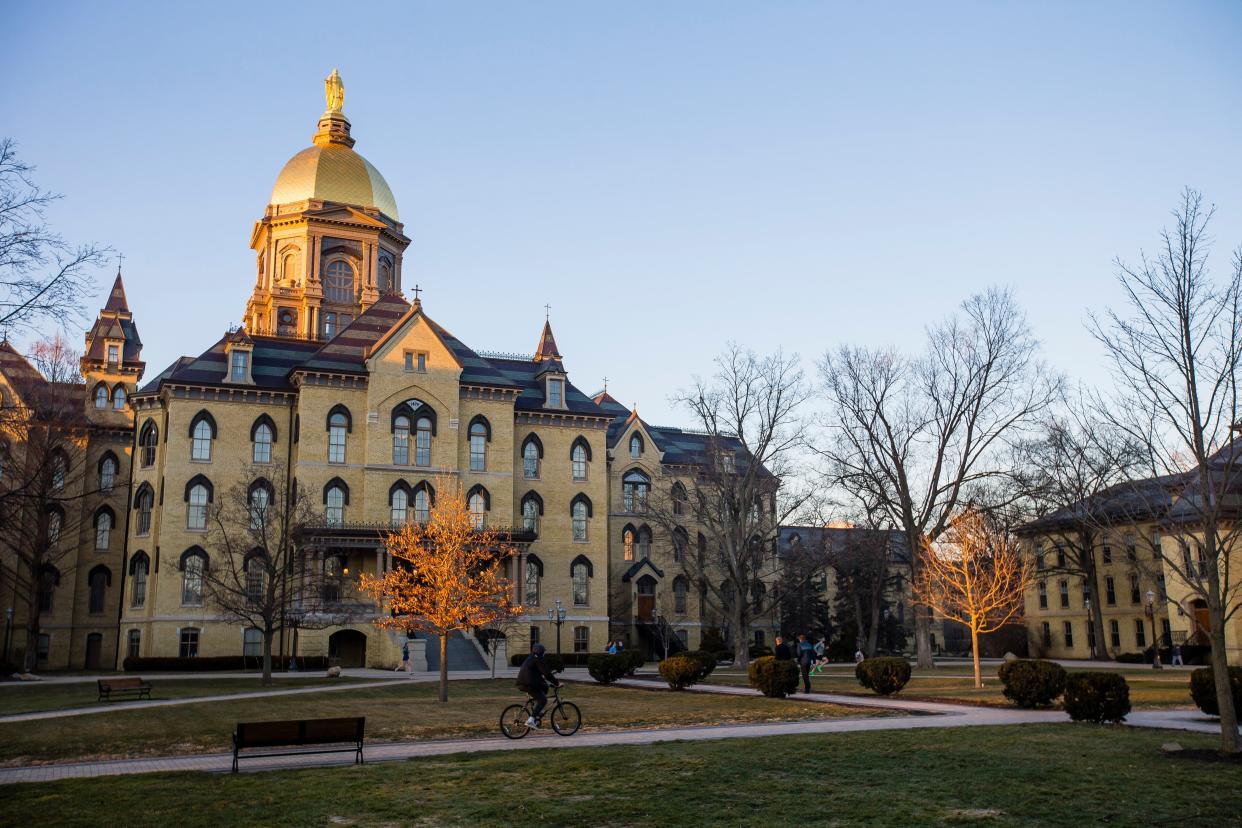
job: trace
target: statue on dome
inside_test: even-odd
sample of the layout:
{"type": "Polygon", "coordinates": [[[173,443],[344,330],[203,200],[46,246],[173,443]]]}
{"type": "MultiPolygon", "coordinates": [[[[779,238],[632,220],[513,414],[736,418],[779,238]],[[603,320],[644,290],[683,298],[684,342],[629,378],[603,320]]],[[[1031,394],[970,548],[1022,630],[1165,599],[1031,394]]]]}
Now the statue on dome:
{"type": "Polygon", "coordinates": [[[327,104],[327,111],[337,113],[342,113],[344,94],[344,85],[338,71],[334,68],[333,72],[329,77],[325,79],[325,93],[327,104]]]}

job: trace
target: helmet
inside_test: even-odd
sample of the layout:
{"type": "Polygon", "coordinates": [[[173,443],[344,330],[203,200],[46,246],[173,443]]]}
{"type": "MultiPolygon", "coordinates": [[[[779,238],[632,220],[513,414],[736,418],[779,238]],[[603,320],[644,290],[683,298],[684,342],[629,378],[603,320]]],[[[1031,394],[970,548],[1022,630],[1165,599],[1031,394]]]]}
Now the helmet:
{"type": "Polygon", "coordinates": [[[532,646],[531,651],[536,657],[543,657],[546,651],[545,645],[537,643],[532,646]]]}

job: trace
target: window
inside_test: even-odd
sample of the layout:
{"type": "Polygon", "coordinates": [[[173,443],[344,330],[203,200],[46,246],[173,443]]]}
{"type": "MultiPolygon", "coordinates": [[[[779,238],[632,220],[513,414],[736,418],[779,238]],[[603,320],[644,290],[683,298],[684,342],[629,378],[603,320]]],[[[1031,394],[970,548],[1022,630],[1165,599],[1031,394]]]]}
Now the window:
{"type": "Polygon", "coordinates": [[[766,636],[764,630],[756,630],[753,637],[754,645],[757,647],[761,647],[766,646],[766,636]]]}
{"type": "Polygon", "coordinates": [[[53,608],[55,590],[59,580],[59,574],[54,568],[44,568],[39,577],[38,588],[38,604],[40,612],[51,612],[53,608]]]}
{"type": "Polygon", "coordinates": [[[115,482],[117,467],[117,462],[112,456],[107,456],[100,462],[100,491],[106,494],[111,492],[114,486],[115,482]]]}
{"type": "Polygon", "coordinates": [[[144,426],[140,435],[139,441],[140,449],[140,465],[145,468],[153,465],[155,460],[155,455],[158,438],[158,430],[154,424],[148,420],[144,426]]]}
{"type": "Polygon", "coordinates": [[[1163,573],[1159,573],[1157,576],[1157,584],[1160,601],[1167,601],[1167,595],[1165,577],[1163,573]]]}
{"type": "Polygon", "coordinates": [[[1153,551],[1153,556],[1156,560],[1160,560],[1161,556],[1161,534],[1159,530],[1152,530],[1151,539],[1151,543],[1153,551]]]}
{"type": "Polygon", "coordinates": [[[1051,630],[1049,622],[1042,622],[1042,631],[1043,645],[1046,647],[1051,647],[1052,642],[1051,630]]]}
{"type": "Polygon", "coordinates": [[[469,427],[469,457],[470,471],[481,472],[486,470],[486,451],[489,434],[487,425],[481,421],[475,421],[469,427]]]}
{"type": "Polygon", "coordinates": [[[1131,534],[1126,536],[1126,557],[1128,562],[1137,562],[1137,545],[1135,536],[1131,534]]]}
{"type": "Polygon", "coordinates": [[[237,383],[248,381],[249,367],[249,352],[245,350],[235,349],[231,351],[230,360],[230,381],[237,383]]]}
{"type": "Polygon", "coordinates": [[[113,402],[113,406],[114,410],[121,411],[125,409],[127,397],[126,389],[123,386],[119,385],[114,389],[113,402]]]}
{"type": "Polygon", "coordinates": [[[685,628],[676,630],[676,635],[683,648],[688,648],[688,632],[685,628]]]}
{"type": "Polygon", "coordinates": [[[416,359],[416,364],[415,371],[421,373],[427,373],[427,363],[428,355],[424,352],[420,352],[415,355],[416,359]]]}
{"type": "Polygon", "coordinates": [[[205,530],[207,525],[208,506],[209,498],[207,487],[201,483],[191,486],[188,493],[187,520],[187,528],[193,530],[205,530]]]}
{"type": "Polygon", "coordinates": [[[107,347],[107,359],[108,363],[114,365],[118,364],[120,360],[119,358],[120,350],[118,345],[110,344],[107,347]]]}
{"type": "Polygon", "coordinates": [[[1121,645],[1121,639],[1119,629],[1119,622],[1116,620],[1110,620],[1109,624],[1110,628],[1110,634],[1111,646],[1118,649],[1121,645]]]}
{"type": "Polygon", "coordinates": [[[634,561],[634,553],[635,535],[632,529],[626,528],[623,532],[623,559],[626,561],[634,561]]]}
{"type": "Polygon", "coordinates": [[[95,549],[98,551],[104,551],[108,549],[110,545],[110,538],[113,522],[113,517],[111,513],[107,511],[101,511],[96,515],[95,528],[95,549]]]}
{"type": "Polygon", "coordinates": [[[58,451],[53,457],[52,462],[52,472],[51,485],[54,490],[58,490],[63,488],[65,484],[67,472],[67,460],[64,454],[58,451]]]}
{"type": "Polygon", "coordinates": [[[404,489],[399,487],[392,490],[390,497],[390,521],[392,526],[397,527],[406,522],[408,518],[408,494],[404,489]]]}
{"type": "Polygon", "coordinates": [[[650,558],[652,536],[650,530],[644,527],[639,530],[638,537],[638,553],[639,559],[645,560],[650,558]]]}
{"type": "Polygon", "coordinates": [[[354,270],[347,262],[338,260],[328,264],[325,272],[324,285],[326,302],[340,304],[350,304],[354,299],[354,270]]]}
{"type": "Polygon", "coordinates": [[[1048,607],[1047,585],[1045,581],[1039,581],[1037,589],[1040,609],[1047,609],[1048,607]]]}
{"type": "Polygon", "coordinates": [[[48,542],[52,547],[58,544],[62,521],[62,517],[59,511],[53,511],[48,514],[48,529],[47,534],[48,538],[48,542]]]}
{"type": "Polygon", "coordinates": [[[542,566],[538,559],[533,557],[527,559],[525,564],[524,581],[524,603],[529,606],[537,606],[540,602],[540,582],[542,574],[542,566]]]}
{"type": "Polygon", "coordinates": [[[325,492],[325,519],[329,525],[341,525],[344,521],[344,508],[347,502],[344,489],[338,485],[332,485],[325,492]]]}
{"type": "Polygon", "coordinates": [[[105,597],[107,584],[110,579],[109,571],[104,567],[95,567],[88,577],[89,594],[88,611],[92,614],[99,614],[104,612],[105,597]]]}
{"type": "Polygon", "coordinates": [[[562,407],[564,403],[563,385],[563,381],[559,379],[548,379],[548,405],[554,407],[562,407]]]}
{"type": "Polygon", "coordinates": [[[1082,588],[1083,606],[1086,607],[1088,602],[1092,599],[1092,595],[1091,584],[1084,581],[1082,588]]]}
{"type": "Polygon", "coordinates": [[[1162,646],[1166,645],[1171,642],[1171,627],[1169,619],[1166,618],[1161,620],[1162,631],[1161,638],[1162,646]]]}
{"type": "Polygon", "coordinates": [[[539,521],[539,517],[542,511],[542,504],[541,500],[536,493],[530,492],[523,498],[521,506],[523,528],[529,531],[538,532],[539,521]]]}
{"type": "Polygon", "coordinates": [[[582,481],[587,479],[589,457],[586,446],[582,443],[576,443],[571,450],[571,456],[572,476],[575,481],[582,481]]]}
{"type": "Polygon", "coordinates": [[[262,530],[266,524],[266,512],[271,500],[271,494],[266,485],[260,483],[252,486],[249,496],[250,530],[262,530]]]}
{"type": "Polygon", "coordinates": [[[540,628],[536,626],[529,626],[529,634],[530,644],[533,645],[540,643],[540,628]]]}
{"type": "Polygon", "coordinates": [[[337,314],[329,312],[323,315],[323,335],[325,339],[330,339],[336,335],[337,329],[337,314]]]}
{"type": "Polygon", "coordinates": [[[147,558],[144,554],[135,558],[132,569],[131,590],[131,608],[142,608],[145,604],[146,591],[149,569],[149,563],[147,558]]]}
{"type": "Polygon", "coordinates": [[[1065,621],[1063,624],[1065,646],[1068,650],[1073,648],[1073,627],[1071,621],[1065,621]]]}
{"type": "Polygon", "coordinates": [[[527,438],[522,447],[523,475],[525,479],[538,479],[540,474],[541,446],[537,439],[532,435],[527,438]]]}
{"type": "Polygon", "coordinates": [[[185,628],[180,631],[180,637],[179,656],[182,658],[193,658],[198,656],[199,648],[199,635],[200,631],[196,628],[185,628]]]}
{"type": "Polygon", "coordinates": [[[106,386],[102,383],[97,385],[94,391],[94,404],[96,409],[106,409],[108,401],[108,391],[106,386]]]}
{"type": "Polygon", "coordinates": [[[341,464],[345,462],[346,450],[346,436],[349,424],[348,418],[342,413],[338,412],[329,416],[328,463],[341,464]]]}
{"type": "Polygon", "coordinates": [[[688,585],[686,579],[679,575],[673,582],[674,608],[675,613],[681,615],[686,613],[688,585]]]}
{"type": "Polygon", "coordinates": [[[202,605],[204,558],[199,555],[188,555],[183,562],[182,589],[182,606],[198,606],[202,605]]]}
{"type": "Polygon", "coordinates": [[[685,486],[679,482],[673,485],[671,490],[672,510],[674,515],[684,515],[688,502],[688,495],[685,486]]]}
{"type": "Polygon", "coordinates": [[[323,601],[327,603],[335,603],[341,601],[340,581],[343,568],[342,558],[335,555],[327,555],[323,561],[324,582],[321,586],[321,596],[323,601]]]}
{"type": "Polygon", "coordinates": [[[428,492],[425,488],[421,488],[415,491],[414,498],[415,520],[421,523],[425,523],[429,520],[430,514],[430,500],[428,492]]]}
{"type": "Polygon", "coordinates": [[[262,656],[263,646],[263,636],[262,631],[256,628],[246,628],[243,634],[243,657],[258,657],[262,656]]]}
{"type": "Polygon", "coordinates": [[[647,502],[650,485],[649,479],[642,472],[632,471],[623,476],[623,498],[625,511],[642,513],[646,511],[647,502]]]}
{"type": "Polygon", "coordinates": [[[1106,593],[1106,603],[1111,606],[1116,604],[1115,585],[1115,579],[1111,576],[1107,576],[1105,579],[1106,593]]]}
{"type": "Polygon", "coordinates": [[[688,535],[684,528],[679,526],[674,529],[672,536],[673,558],[674,562],[679,563],[683,561],[686,549],[688,548],[689,542],[688,535]]]}
{"type": "Polygon", "coordinates": [[[576,653],[585,653],[589,652],[589,628],[585,626],[574,626],[574,634],[573,651],[576,653]]]}
{"type": "Polygon", "coordinates": [[[1105,538],[1102,544],[1102,549],[1101,553],[1102,557],[1102,563],[1107,564],[1112,564],[1112,554],[1111,545],[1109,539],[1105,538]]]}
{"type": "Polygon", "coordinates": [[[1068,580],[1060,580],[1058,586],[1059,586],[1060,608],[1069,608],[1069,597],[1068,580]]]}
{"type": "Polygon", "coordinates": [[[571,504],[572,533],[574,542],[586,542],[588,538],[588,519],[591,513],[590,501],[580,493],[571,504]]]}
{"type": "Polygon", "coordinates": [[[212,441],[214,437],[214,429],[211,421],[206,418],[200,418],[192,427],[192,446],[191,459],[197,461],[211,461],[212,441]]]}
{"type": "Polygon", "coordinates": [[[634,434],[631,438],[629,445],[630,458],[635,459],[640,458],[643,452],[643,441],[640,435],[634,434]]]}
{"type": "Polygon", "coordinates": [[[1093,622],[1088,618],[1086,626],[1087,632],[1087,638],[1088,648],[1092,651],[1094,651],[1096,647],[1096,640],[1093,622]]]}
{"type": "Polygon", "coordinates": [[[1146,628],[1144,619],[1140,618],[1134,619],[1136,646],[1140,648],[1146,647],[1146,641],[1145,632],[1146,628]]]}
{"type": "Polygon", "coordinates": [[[589,565],[582,561],[576,561],[571,568],[573,602],[575,606],[587,606],[589,602],[589,565]]]}
{"type": "Polygon", "coordinates": [[[1036,543],[1034,549],[1035,550],[1036,566],[1037,570],[1044,570],[1046,567],[1046,561],[1044,548],[1042,543],[1036,543]]]}
{"type": "Polygon", "coordinates": [[[1140,584],[1140,580],[1138,575],[1132,574],[1129,576],[1130,586],[1130,597],[1131,603],[1136,605],[1141,603],[1140,584]]]}
{"type": "Polygon", "coordinates": [[[127,634],[127,657],[138,658],[140,655],[141,632],[135,629],[130,629],[127,634]]]}
{"type": "Polygon", "coordinates": [[[151,529],[154,494],[150,487],[144,484],[144,488],[140,489],[136,497],[136,508],[138,515],[136,530],[136,535],[146,535],[150,533],[151,529]]]}
{"type": "Polygon", "coordinates": [[[415,466],[431,466],[431,446],[432,426],[431,419],[422,416],[416,422],[415,447],[415,466]]]}
{"type": "Polygon", "coordinates": [[[1058,544],[1055,548],[1057,567],[1063,569],[1066,565],[1066,556],[1063,547],[1058,544]]]}
{"type": "Polygon", "coordinates": [[[467,500],[468,509],[470,513],[472,524],[475,529],[483,529],[486,523],[487,500],[483,492],[478,491],[471,493],[467,500]]]}
{"type": "Polygon", "coordinates": [[[392,464],[397,465],[407,465],[409,460],[409,449],[410,421],[408,417],[403,415],[395,417],[393,424],[392,449],[392,464]]]}
{"type": "Polygon", "coordinates": [[[261,554],[254,554],[245,562],[246,590],[247,601],[257,604],[263,601],[265,590],[265,562],[261,554]]]}
{"type": "Polygon", "coordinates": [[[273,431],[267,423],[261,423],[255,427],[253,435],[253,450],[252,455],[254,463],[261,463],[265,464],[271,462],[272,453],[273,431]]]}

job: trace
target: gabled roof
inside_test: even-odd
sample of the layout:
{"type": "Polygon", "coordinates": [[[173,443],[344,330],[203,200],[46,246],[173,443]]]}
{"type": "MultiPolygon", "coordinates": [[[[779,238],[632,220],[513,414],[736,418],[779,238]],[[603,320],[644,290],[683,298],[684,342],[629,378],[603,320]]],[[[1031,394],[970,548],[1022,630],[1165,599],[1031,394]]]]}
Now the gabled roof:
{"type": "Polygon", "coordinates": [[[85,338],[86,347],[83,359],[102,363],[107,357],[107,340],[122,342],[121,355],[122,363],[138,364],[140,368],[142,343],[128,305],[121,274],[119,269],[106,302],[85,338]]]}
{"type": "Polygon", "coordinates": [[[622,576],[622,581],[627,583],[639,575],[642,569],[647,568],[651,570],[657,577],[664,578],[664,572],[653,564],[649,558],[641,558],[630,566],[622,576]]]}
{"type": "Polygon", "coordinates": [[[555,341],[550,324],[550,320],[545,320],[545,324],[541,333],[539,342],[533,358],[534,362],[542,362],[546,360],[561,360],[562,356],[555,341]]]}

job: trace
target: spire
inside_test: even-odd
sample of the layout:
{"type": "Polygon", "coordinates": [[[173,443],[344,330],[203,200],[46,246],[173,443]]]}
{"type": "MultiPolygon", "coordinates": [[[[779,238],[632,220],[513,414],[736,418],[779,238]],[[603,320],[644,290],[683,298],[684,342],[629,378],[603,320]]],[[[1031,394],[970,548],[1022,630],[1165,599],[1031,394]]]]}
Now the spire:
{"type": "Polygon", "coordinates": [[[118,313],[129,313],[126,294],[124,288],[120,266],[118,264],[118,269],[117,274],[103,310],[118,313]]]}
{"type": "Polygon", "coordinates": [[[562,357],[556,344],[550,324],[550,320],[546,319],[545,324],[542,331],[537,349],[533,359],[536,363],[555,360],[560,361],[562,357]]]}

